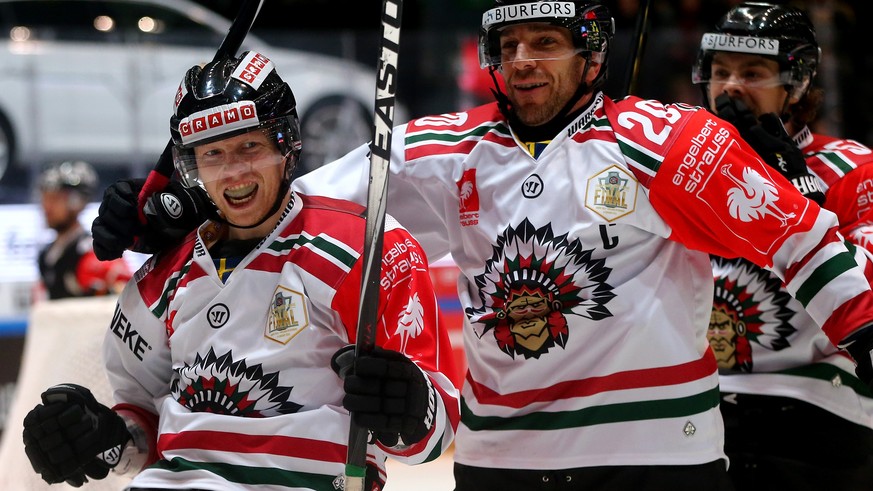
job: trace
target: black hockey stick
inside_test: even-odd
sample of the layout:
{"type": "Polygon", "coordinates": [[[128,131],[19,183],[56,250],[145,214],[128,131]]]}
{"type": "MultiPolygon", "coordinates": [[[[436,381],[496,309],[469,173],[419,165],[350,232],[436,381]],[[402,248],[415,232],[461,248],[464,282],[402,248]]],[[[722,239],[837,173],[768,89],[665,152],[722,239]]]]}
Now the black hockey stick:
{"type": "Polygon", "coordinates": [[[637,87],[639,74],[648,34],[648,17],[651,0],[643,0],[637,15],[633,44],[631,47],[631,67],[627,74],[625,82],[625,95],[634,95],[637,91],[637,87]]]}
{"type": "MultiPolygon", "coordinates": [[[[383,0],[382,17],[382,33],[376,85],[373,136],[370,145],[370,164],[365,233],[363,253],[364,259],[355,352],[356,356],[372,351],[375,345],[379,306],[381,265],[391,145],[394,117],[402,6],[402,0],[383,0]]],[[[363,491],[366,471],[366,453],[369,431],[352,423],[350,427],[344,485],[344,491],[363,491]]]]}
{"type": "MultiPolygon", "coordinates": [[[[259,12],[264,0],[244,0],[224,39],[216,52],[213,61],[228,57],[234,57],[252,26],[259,12]]],[[[172,153],[173,141],[170,139],[155,166],[150,172],[138,196],[138,207],[140,221],[144,223],[145,219],[143,211],[146,200],[154,193],[163,189],[169,181],[174,171],[172,153]]]]}

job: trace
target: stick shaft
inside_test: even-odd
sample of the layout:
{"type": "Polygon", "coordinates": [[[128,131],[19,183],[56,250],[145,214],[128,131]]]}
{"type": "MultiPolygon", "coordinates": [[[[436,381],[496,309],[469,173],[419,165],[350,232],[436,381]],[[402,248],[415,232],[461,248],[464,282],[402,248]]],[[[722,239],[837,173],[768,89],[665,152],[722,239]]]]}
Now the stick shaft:
{"type": "MultiPolygon", "coordinates": [[[[371,351],[375,345],[380,293],[381,261],[386,210],[388,176],[394,118],[402,6],[402,0],[383,0],[382,19],[382,33],[376,85],[373,136],[370,145],[370,166],[364,246],[364,262],[355,351],[357,355],[371,351]]],[[[352,423],[350,427],[345,482],[345,491],[359,491],[363,489],[365,474],[368,431],[352,423]]]]}
{"type": "Polygon", "coordinates": [[[648,17],[651,0],[643,0],[637,15],[633,43],[631,47],[631,65],[625,81],[625,95],[631,95],[636,94],[638,87],[638,79],[648,34],[648,17]]]}

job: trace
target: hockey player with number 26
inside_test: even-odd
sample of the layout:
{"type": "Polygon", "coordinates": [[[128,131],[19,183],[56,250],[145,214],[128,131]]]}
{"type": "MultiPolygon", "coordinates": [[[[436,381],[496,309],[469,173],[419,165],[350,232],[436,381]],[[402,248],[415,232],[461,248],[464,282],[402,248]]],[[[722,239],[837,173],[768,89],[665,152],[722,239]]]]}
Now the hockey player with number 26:
{"type": "MultiPolygon", "coordinates": [[[[708,253],[744,257],[781,277],[836,346],[873,320],[870,286],[837,234],[837,218],[800,194],[778,170],[768,166],[731,126],[702,108],[630,97],[613,101],[599,90],[605,78],[614,25],[607,10],[597,2],[500,2],[484,15],[480,38],[481,65],[504,79],[506,90],[495,102],[465,112],[418,118],[394,130],[387,210],[411,231],[433,259],[449,252],[462,271],[459,294],[467,316],[463,341],[470,371],[462,391],[462,415],[455,450],[456,491],[521,489],[672,490],[728,489],[716,361],[706,339],[714,290],[708,253]]],[[[310,192],[330,185],[337,196],[362,203],[366,189],[365,148],[297,180],[295,185],[310,192]]],[[[856,361],[869,367],[869,355],[856,361]]]]}

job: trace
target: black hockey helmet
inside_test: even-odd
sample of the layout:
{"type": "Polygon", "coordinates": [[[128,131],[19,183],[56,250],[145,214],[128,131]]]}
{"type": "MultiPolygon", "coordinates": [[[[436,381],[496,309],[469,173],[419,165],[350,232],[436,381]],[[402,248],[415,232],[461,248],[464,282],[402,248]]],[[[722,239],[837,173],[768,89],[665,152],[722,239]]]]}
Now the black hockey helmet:
{"type": "Polygon", "coordinates": [[[92,198],[97,190],[99,180],[96,172],[92,166],[85,161],[77,160],[67,160],[69,161],[56,162],[49,165],[41,172],[36,185],[40,191],[51,191],[68,190],[77,193],[87,201],[92,198]]]}
{"type": "Polygon", "coordinates": [[[226,58],[189,69],[178,88],[174,103],[174,113],[169,120],[174,147],[174,163],[183,183],[190,188],[201,184],[192,148],[210,142],[235,136],[258,128],[265,132],[276,144],[285,161],[283,192],[287,190],[302,146],[295,98],[289,86],[278,75],[272,62],[265,55],[252,51],[246,51],[238,58],[226,58]]]}
{"type": "Polygon", "coordinates": [[[507,26],[526,23],[545,23],[566,28],[570,31],[574,44],[579,54],[587,59],[602,64],[600,72],[590,86],[589,90],[597,89],[605,83],[607,70],[608,53],[615,30],[614,22],[607,8],[596,1],[495,0],[495,6],[483,14],[479,37],[479,59],[481,68],[498,67],[502,64],[500,37],[500,31],[507,26]]]}
{"type": "Polygon", "coordinates": [[[714,31],[703,35],[697,59],[692,71],[692,81],[696,84],[709,84],[712,74],[711,66],[714,52],[733,52],[759,55],[778,61],[780,68],[780,80],[786,87],[791,97],[800,98],[808,91],[819,64],[821,55],[813,24],[802,10],[790,6],[756,2],[745,2],[731,9],[717,23],[714,31]]]}

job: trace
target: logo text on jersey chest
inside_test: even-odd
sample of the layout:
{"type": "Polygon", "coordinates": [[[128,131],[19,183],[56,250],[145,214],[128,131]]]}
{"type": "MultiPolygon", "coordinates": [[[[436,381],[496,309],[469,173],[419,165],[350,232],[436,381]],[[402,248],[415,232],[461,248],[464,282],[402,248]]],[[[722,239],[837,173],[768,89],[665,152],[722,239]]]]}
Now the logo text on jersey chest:
{"type": "Polygon", "coordinates": [[[279,285],[274,292],[265,330],[265,337],[282,344],[286,344],[309,325],[308,312],[303,294],[279,285]]]}
{"type": "Polygon", "coordinates": [[[616,220],[635,211],[637,194],[639,185],[635,178],[626,170],[616,165],[612,165],[588,179],[585,200],[585,206],[609,222],[616,220]]]}
{"type": "Polygon", "coordinates": [[[148,343],[133,327],[131,323],[118,306],[116,306],[110,329],[116,337],[118,337],[139,360],[143,360],[143,356],[146,351],[152,349],[148,343]]]}

